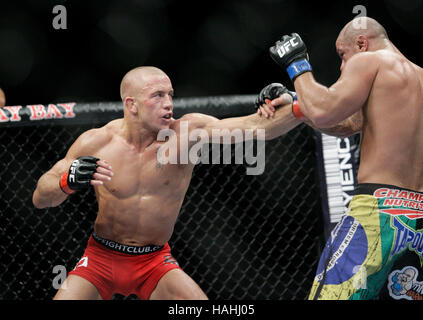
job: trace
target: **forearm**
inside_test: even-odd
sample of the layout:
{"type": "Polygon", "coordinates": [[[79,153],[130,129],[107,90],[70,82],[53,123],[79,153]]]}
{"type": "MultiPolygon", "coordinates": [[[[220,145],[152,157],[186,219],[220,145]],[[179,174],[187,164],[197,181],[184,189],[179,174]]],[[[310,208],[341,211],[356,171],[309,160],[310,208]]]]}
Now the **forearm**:
{"type": "Polygon", "coordinates": [[[325,134],[338,137],[341,138],[345,138],[350,136],[361,131],[362,130],[353,129],[355,128],[351,126],[349,119],[348,119],[333,127],[329,128],[317,128],[319,131],[325,134]]]}
{"type": "Polygon", "coordinates": [[[363,123],[362,116],[361,112],[357,112],[357,113],[348,118],[332,127],[328,128],[316,128],[312,123],[308,121],[303,121],[307,124],[321,132],[325,134],[338,137],[343,138],[350,136],[356,133],[361,132],[363,123]]]}
{"type": "Polygon", "coordinates": [[[48,207],[55,207],[59,205],[69,196],[63,192],[60,187],[59,184],[60,177],[52,173],[48,172],[39,179],[36,189],[33,194],[33,203],[36,208],[40,209],[48,207]]]}
{"type": "Polygon", "coordinates": [[[329,111],[330,103],[334,102],[331,101],[329,88],[325,87],[314,80],[313,73],[309,72],[302,75],[295,80],[294,84],[301,110],[305,117],[309,119],[317,127],[322,127],[322,123],[326,121],[328,116],[330,115],[329,111]]]}
{"type": "MultiPolygon", "coordinates": [[[[256,113],[245,117],[239,118],[243,120],[239,127],[244,133],[244,141],[248,138],[245,133],[247,129],[253,132],[250,138],[256,139],[260,139],[271,140],[284,134],[288,132],[303,122],[294,116],[291,108],[291,104],[286,104],[276,109],[272,117],[267,117],[261,116],[256,113]]],[[[235,123],[230,124],[233,126],[235,123]]]]}
{"type": "Polygon", "coordinates": [[[284,134],[285,134],[303,122],[297,118],[293,115],[290,104],[286,106],[282,107],[275,110],[274,116],[269,118],[261,117],[259,116],[257,127],[265,129],[265,140],[271,140],[284,134]]]}
{"type": "Polygon", "coordinates": [[[303,122],[298,119],[292,114],[291,103],[286,101],[284,98],[280,98],[283,104],[277,104],[281,106],[274,112],[274,117],[267,117],[261,116],[256,113],[247,116],[241,117],[228,118],[220,120],[204,115],[195,115],[196,123],[192,121],[192,127],[195,129],[201,128],[205,129],[203,132],[208,138],[202,140],[207,140],[212,143],[231,144],[253,139],[260,139],[271,140],[286,133],[303,122]]]}
{"type": "Polygon", "coordinates": [[[293,97],[295,96],[295,92],[290,92],[282,85],[277,83],[273,83],[263,88],[259,95],[256,102],[256,106],[259,108],[253,119],[258,129],[265,129],[265,139],[270,140],[280,136],[288,132],[300,124],[302,119],[296,117],[293,112],[293,97]],[[282,96],[280,92],[284,92],[282,96]]]}

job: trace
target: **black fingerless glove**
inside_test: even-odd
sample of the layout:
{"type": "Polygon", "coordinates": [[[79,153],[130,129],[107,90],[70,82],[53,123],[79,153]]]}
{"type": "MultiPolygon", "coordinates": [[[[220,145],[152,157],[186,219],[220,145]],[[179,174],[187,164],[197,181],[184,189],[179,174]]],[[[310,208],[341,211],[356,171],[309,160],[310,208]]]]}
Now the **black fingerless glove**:
{"type": "Polygon", "coordinates": [[[263,88],[257,97],[255,103],[255,105],[257,109],[262,105],[267,103],[274,99],[275,99],[281,96],[282,94],[287,93],[292,95],[291,93],[286,87],[279,83],[272,83],[263,88]]]}
{"type": "Polygon", "coordinates": [[[90,185],[90,180],[92,180],[98,166],[96,162],[100,159],[90,156],[82,156],[73,161],[70,167],[68,172],[64,173],[61,177],[59,184],[62,191],[67,194],[71,194],[79,190],[87,189],[90,185]]]}

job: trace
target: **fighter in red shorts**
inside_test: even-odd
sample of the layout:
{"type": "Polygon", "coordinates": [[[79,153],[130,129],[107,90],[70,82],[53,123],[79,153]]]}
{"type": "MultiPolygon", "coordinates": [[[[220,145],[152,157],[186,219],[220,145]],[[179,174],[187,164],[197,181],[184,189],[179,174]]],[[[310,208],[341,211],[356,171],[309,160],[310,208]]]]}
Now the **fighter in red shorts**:
{"type": "Polygon", "coordinates": [[[144,246],[133,246],[120,244],[103,238],[93,232],[84,255],[73,270],[68,274],[79,276],[86,279],[96,286],[101,297],[106,300],[111,299],[114,293],[118,293],[125,296],[132,294],[136,295],[141,299],[149,299],[151,294],[159,281],[164,274],[173,269],[179,268],[178,264],[171,254],[169,245],[159,246],[152,245],[144,246]]]}
{"type": "MultiPolygon", "coordinates": [[[[287,106],[277,110],[274,117],[267,119],[255,114],[243,117],[219,120],[213,117],[201,114],[187,114],[179,119],[173,119],[173,88],[170,80],[164,72],[154,67],[141,67],[132,70],[125,75],[121,84],[121,96],[124,107],[124,117],[110,122],[103,127],[85,132],[72,145],[65,156],[40,178],[33,196],[33,203],[38,208],[58,206],[72,193],[90,186],[94,187],[98,203],[98,213],[94,226],[94,232],[88,243],[86,252],[57,293],[54,299],[110,299],[113,293],[135,294],[142,299],[207,299],[206,295],[200,288],[178,265],[170,253],[168,243],[190,182],[195,163],[162,164],[158,157],[160,149],[167,141],[158,141],[158,133],[171,129],[176,133],[177,141],[189,140],[181,134],[199,133],[212,139],[212,130],[219,130],[230,137],[233,129],[249,130],[265,129],[265,139],[272,139],[292,129],[302,122],[292,115],[290,104],[293,98],[285,94],[287,106]],[[184,121],[189,131],[179,130],[184,121]]],[[[194,145],[190,143],[177,148],[179,155],[194,145]]]]}

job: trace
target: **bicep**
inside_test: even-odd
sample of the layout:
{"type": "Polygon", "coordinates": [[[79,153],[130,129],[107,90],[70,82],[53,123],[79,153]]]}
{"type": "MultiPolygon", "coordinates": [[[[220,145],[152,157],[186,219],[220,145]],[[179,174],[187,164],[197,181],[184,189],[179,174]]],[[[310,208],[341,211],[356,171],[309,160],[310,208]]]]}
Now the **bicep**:
{"type": "Polygon", "coordinates": [[[366,57],[358,56],[352,58],[346,65],[338,81],[331,86],[328,90],[328,102],[333,106],[331,112],[332,112],[333,122],[337,123],[354,114],[359,111],[366,102],[370,93],[377,71],[377,66],[371,57],[366,57]]]}
{"type": "Polygon", "coordinates": [[[304,111],[304,115],[311,120],[316,127],[321,128],[326,128],[331,127],[341,122],[360,110],[365,104],[370,94],[374,80],[377,75],[379,64],[378,57],[373,53],[360,53],[352,57],[346,64],[339,79],[329,88],[320,84],[316,81],[311,73],[306,73],[295,81],[295,86],[297,93],[300,106],[304,111]]]}
{"type": "Polygon", "coordinates": [[[365,103],[369,95],[373,79],[370,75],[361,76],[355,71],[350,73],[346,73],[334,84],[329,89],[329,98],[332,102],[334,106],[333,112],[342,113],[344,117],[348,117],[360,110],[365,103]]]}

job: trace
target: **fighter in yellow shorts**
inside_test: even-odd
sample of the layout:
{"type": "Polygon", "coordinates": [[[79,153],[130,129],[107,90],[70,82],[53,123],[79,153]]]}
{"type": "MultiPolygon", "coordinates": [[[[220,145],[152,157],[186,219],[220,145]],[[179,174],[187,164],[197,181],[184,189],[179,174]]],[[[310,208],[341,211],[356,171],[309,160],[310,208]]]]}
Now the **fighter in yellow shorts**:
{"type": "MultiPolygon", "coordinates": [[[[399,51],[389,39],[385,29],[375,20],[367,17],[359,17],[347,23],[336,40],[336,49],[341,61],[341,76],[332,86],[327,87],[315,81],[305,44],[298,34],[285,35],[270,48],[270,55],[277,64],[285,68],[294,85],[298,101],[293,106],[293,113],[317,129],[337,135],[336,129],[342,129],[339,134],[353,133],[358,131],[362,132],[360,162],[357,179],[358,185],[348,210],[344,217],[334,229],[321,258],[309,298],[314,299],[368,299],[375,298],[386,279],[389,267],[405,248],[419,252],[421,258],[423,232],[416,229],[416,220],[422,217],[423,167],[423,69],[410,61],[399,51]]],[[[266,104],[276,106],[280,103],[277,98],[266,104]]],[[[268,115],[264,105],[259,112],[268,115]]]]}
{"type": "Polygon", "coordinates": [[[319,262],[317,274],[312,287],[310,298],[318,297],[328,299],[375,299],[384,283],[395,260],[408,248],[422,256],[423,246],[423,230],[416,230],[416,219],[423,217],[423,193],[393,186],[367,183],[357,185],[355,194],[349,206],[347,213],[332,232],[319,262]]]}

